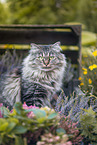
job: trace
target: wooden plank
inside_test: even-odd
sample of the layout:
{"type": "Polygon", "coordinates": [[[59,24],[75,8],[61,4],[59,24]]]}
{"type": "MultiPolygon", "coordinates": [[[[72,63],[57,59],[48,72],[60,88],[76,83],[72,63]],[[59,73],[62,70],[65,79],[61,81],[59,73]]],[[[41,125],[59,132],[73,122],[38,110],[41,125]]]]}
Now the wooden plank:
{"type": "Polygon", "coordinates": [[[61,53],[65,54],[66,57],[71,59],[71,63],[74,64],[78,64],[78,58],[79,58],[78,54],[79,54],[77,50],[65,50],[61,53]]]}
{"type": "Polygon", "coordinates": [[[77,36],[73,33],[69,32],[53,31],[46,31],[38,30],[34,30],[30,29],[32,30],[0,30],[0,44],[28,44],[32,43],[43,44],[50,44],[54,43],[58,41],[61,41],[61,44],[64,45],[78,45],[79,41],[79,37],[77,36]]]}
{"type": "Polygon", "coordinates": [[[78,35],[80,35],[81,29],[81,25],[18,25],[20,24],[16,25],[15,24],[13,25],[0,25],[0,29],[70,29],[76,33],[78,35]]]}

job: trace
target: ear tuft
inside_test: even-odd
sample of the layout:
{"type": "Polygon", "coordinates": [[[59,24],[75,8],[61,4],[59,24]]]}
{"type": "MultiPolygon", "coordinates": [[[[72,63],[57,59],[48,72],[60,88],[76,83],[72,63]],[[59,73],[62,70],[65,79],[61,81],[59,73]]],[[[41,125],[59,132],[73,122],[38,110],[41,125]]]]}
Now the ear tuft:
{"type": "Polygon", "coordinates": [[[53,49],[54,49],[58,52],[62,51],[61,46],[60,48],[61,43],[59,41],[57,42],[52,45],[53,49]]]}
{"type": "Polygon", "coordinates": [[[60,46],[61,44],[61,42],[59,41],[55,43],[52,45],[60,46]]]}
{"type": "Polygon", "coordinates": [[[31,45],[30,53],[33,53],[39,50],[40,47],[38,47],[40,46],[34,43],[29,44],[31,45]]]}
{"type": "Polygon", "coordinates": [[[36,43],[32,43],[30,44],[32,49],[35,48],[39,48],[39,45],[35,44],[36,43]]]}

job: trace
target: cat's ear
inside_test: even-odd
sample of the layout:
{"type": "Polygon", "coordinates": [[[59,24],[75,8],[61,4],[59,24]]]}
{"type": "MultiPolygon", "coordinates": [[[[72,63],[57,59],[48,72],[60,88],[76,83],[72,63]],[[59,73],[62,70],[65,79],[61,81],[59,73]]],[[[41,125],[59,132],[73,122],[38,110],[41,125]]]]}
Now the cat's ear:
{"type": "Polygon", "coordinates": [[[57,42],[52,45],[52,46],[55,50],[59,52],[59,51],[63,51],[62,50],[60,46],[61,45],[60,41],[57,42]]]}
{"type": "Polygon", "coordinates": [[[39,45],[35,44],[36,43],[31,43],[31,49],[38,48],[39,50],[39,45]]]}
{"type": "Polygon", "coordinates": [[[31,45],[31,48],[30,52],[33,52],[38,51],[40,47],[38,47],[40,46],[34,43],[29,44],[31,45]]]}
{"type": "Polygon", "coordinates": [[[55,46],[60,46],[61,44],[61,42],[59,41],[53,44],[55,46]]]}

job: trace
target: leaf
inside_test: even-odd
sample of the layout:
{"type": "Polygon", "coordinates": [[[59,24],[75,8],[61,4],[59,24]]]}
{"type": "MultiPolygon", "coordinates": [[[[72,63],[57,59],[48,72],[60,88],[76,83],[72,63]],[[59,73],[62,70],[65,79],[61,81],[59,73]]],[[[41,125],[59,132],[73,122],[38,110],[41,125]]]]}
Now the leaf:
{"type": "Polygon", "coordinates": [[[5,131],[6,130],[8,126],[8,122],[7,121],[2,124],[0,124],[0,131],[5,131]]]}
{"type": "Polygon", "coordinates": [[[49,115],[47,119],[51,119],[55,118],[58,114],[59,113],[53,113],[49,115]]]}
{"type": "Polygon", "coordinates": [[[46,117],[40,117],[42,118],[38,118],[37,120],[40,124],[41,125],[46,119],[46,117]]]}
{"type": "Polygon", "coordinates": [[[13,130],[13,133],[18,134],[22,134],[26,133],[28,129],[26,127],[20,125],[16,126],[13,130]]]}
{"type": "Polygon", "coordinates": [[[36,109],[32,109],[33,112],[37,118],[41,118],[46,117],[46,112],[44,110],[36,109]]]}
{"type": "Polygon", "coordinates": [[[21,114],[22,109],[23,111],[22,104],[18,102],[19,103],[16,103],[14,107],[17,113],[20,114],[21,114]]]}
{"type": "Polygon", "coordinates": [[[9,131],[13,130],[13,128],[20,122],[15,118],[9,118],[8,121],[9,122],[6,132],[11,132],[9,131]]]}
{"type": "Polygon", "coordinates": [[[63,128],[59,128],[55,131],[59,134],[66,134],[66,132],[63,128]]]}
{"type": "Polygon", "coordinates": [[[7,132],[10,132],[16,125],[16,123],[12,122],[8,125],[7,130],[7,132]]]}
{"type": "Polygon", "coordinates": [[[9,111],[6,107],[2,106],[1,108],[0,106],[0,111],[1,113],[4,117],[8,116],[10,112],[9,111]]]}
{"type": "Polygon", "coordinates": [[[92,107],[90,105],[89,109],[83,109],[87,114],[93,117],[95,117],[96,113],[97,112],[93,111],[92,107]]]}

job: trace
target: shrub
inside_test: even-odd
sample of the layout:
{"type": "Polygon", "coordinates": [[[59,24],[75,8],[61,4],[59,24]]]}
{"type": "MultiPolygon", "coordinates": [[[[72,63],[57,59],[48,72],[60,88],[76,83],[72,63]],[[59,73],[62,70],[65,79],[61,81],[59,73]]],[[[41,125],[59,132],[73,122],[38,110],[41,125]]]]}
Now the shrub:
{"type": "Polygon", "coordinates": [[[90,104],[93,108],[94,110],[97,106],[97,100],[94,96],[94,100],[92,96],[88,95],[88,96],[84,93],[78,88],[76,88],[74,93],[72,94],[70,98],[68,96],[64,96],[64,94],[62,91],[61,93],[57,100],[57,102],[55,108],[56,112],[60,112],[62,114],[60,115],[70,116],[71,120],[75,122],[78,122],[79,120],[80,113],[82,110],[83,109],[88,109],[90,106],[90,104]]]}
{"type": "Polygon", "coordinates": [[[96,144],[97,142],[97,109],[96,107],[96,112],[94,111],[93,110],[91,106],[89,109],[84,109],[82,110],[86,113],[83,115],[81,113],[80,118],[79,122],[80,120],[80,122],[82,134],[83,135],[85,136],[86,140],[90,142],[91,143],[92,143],[96,144]]]}
{"type": "Polygon", "coordinates": [[[70,116],[62,116],[60,122],[60,127],[61,127],[65,130],[67,134],[70,134],[70,139],[74,145],[77,144],[77,145],[81,143],[83,139],[83,138],[80,134],[80,132],[78,128],[77,129],[78,122],[74,123],[70,118],[70,116]]]}
{"type": "MultiPolygon", "coordinates": [[[[1,105],[0,110],[1,114],[0,123],[0,144],[3,145],[8,145],[6,144],[14,145],[12,144],[19,145],[26,145],[30,143],[34,145],[35,143],[36,145],[37,141],[41,140],[40,135],[46,136],[46,134],[52,133],[52,138],[55,137],[59,136],[60,139],[53,142],[56,144],[64,141],[64,143],[68,142],[69,137],[68,136],[65,131],[65,130],[60,127],[60,122],[59,124],[60,118],[59,114],[54,111],[54,110],[47,107],[42,108],[38,108],[34,106],[32,106],[28,107],[25,103],[23,106],[23,108],[21,103],[16,103],[12,111],[11,112],[6,108],[1,105]],[[63,135],[65,135],[65,139],[63,139],[63,135]]],[[[44,140],[47,141],[47,140],[48,139],[44,140]]],[[[70,142],[69,142],[69,143],[73,144],[70,142]]],[[[42,138],[43,141],[43,136],[42,138]]]]}

